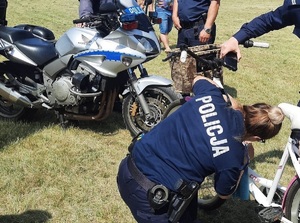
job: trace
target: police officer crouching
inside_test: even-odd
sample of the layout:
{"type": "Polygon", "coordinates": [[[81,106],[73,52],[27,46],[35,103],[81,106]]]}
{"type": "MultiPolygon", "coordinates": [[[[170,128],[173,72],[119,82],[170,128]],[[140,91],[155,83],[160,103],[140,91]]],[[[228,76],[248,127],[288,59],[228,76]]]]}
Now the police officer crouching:
{"type": "Polygon", "coordinates": [[[234,192],[238,184],[240,177],[247,165],[248,152],[244,142],[250,143],[271,138],[279,132],[284,116],[280,108],[262,103],[242,106],[230,97],[232,106],[228,107],[228,97],[224,97],[223,92],[211,80],[198,75],[194,80],[193,89],[195,96],[150,131],[134,140],[129,149],[131,153],[121,161],[117,177],[118,188],[121,196],[130,209],[135,220],[140,223],[152,223],[170,222],[191,223],[197,221],[197,192],[205,177],[215,173],[215,190],[221,198],[226,199],[234,192]],[[269,112],[276,115],[268,117],[269,112]]]}

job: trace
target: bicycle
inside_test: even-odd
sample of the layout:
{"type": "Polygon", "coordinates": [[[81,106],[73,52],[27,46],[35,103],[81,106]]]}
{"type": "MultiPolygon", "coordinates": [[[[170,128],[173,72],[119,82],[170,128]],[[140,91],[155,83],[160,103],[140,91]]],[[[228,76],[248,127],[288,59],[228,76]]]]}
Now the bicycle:
{"type": "MultiPolygon", "coordinates": [[[[291,223],[300,222],[300,158],[300,149],[299,145],[300,137],[300,116],[296,116],[300,113],[300,107],[287,103],[281,103],[279,106],[283,111],[285,115],[291,122],[291,133],[289,136],[275,175],[273,179],[268,179],[263,177],[249,166],[248,169],[248,188],[249,192],[257,203],[259,204],[258,215],[262,222],[276,222],[280,221],[286,223],[291,223]],[[296,172],[295,176],[291,179],[287,187],[283,186],[279,183],[284,171],[284,168],[287,164],[289,157],[291,160],[294,168],[296,172]]],[[[203,182],[198,194],[198,208],[208,210],[213,210],[221,206],[226,200],[219,198],[214,191],[205,192],[205,190],[211,190],[211,183],[207,182],[203,182]]],[[[219,69],[218,67],[225,65],[223,60],[219,58],[213,58],[208,61],[208,60],[201,58],[196,54],[187,49],[187,53],[192,56],[201,64],[205,64],[214,70],[219,69]]],[[[185,97],[177,100],[170,104],[164,116],[165,119],[174,112],[184,103],[190,99],[185,97]]],[[[217,72],[213,75],[213,80],[223,87],[217,72]]],[[[210,181],[213,180],[213,176],[208,176],[206,180],[210,181]]],[[[300,106],[300,100],[298,104],[300,106]]]]}

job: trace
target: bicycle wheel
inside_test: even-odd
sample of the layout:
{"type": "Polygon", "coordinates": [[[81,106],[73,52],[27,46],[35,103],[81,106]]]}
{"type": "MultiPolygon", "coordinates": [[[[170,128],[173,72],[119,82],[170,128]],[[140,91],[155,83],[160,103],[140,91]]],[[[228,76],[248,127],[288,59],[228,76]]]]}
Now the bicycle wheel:
{"type": "Polygon", "coordinates": [[[166,118],[182,106],[186,101],[184,98],[180,98],[182,99],[178,99],[174,101],[170,104],[169,103],[168,107],[163,115],[163,118],[161,119],[165,119],[166,118]]]}
{"type": "Polygon", "coordinates": [[[209,211],[214,210],[220,207],[226,200],[219,197],[215,191],[214,186],[214,174],[207,176],[203,182],[202,183],[198,193],[198,208],[200,209],[209,211]]]}
{"type": "Polygon", "coordinates": [[[294,223],[300,223],[300,180],[298,177],[292,184],[288,192],[285,203],[285,217],[292,221],[294,223]]]}

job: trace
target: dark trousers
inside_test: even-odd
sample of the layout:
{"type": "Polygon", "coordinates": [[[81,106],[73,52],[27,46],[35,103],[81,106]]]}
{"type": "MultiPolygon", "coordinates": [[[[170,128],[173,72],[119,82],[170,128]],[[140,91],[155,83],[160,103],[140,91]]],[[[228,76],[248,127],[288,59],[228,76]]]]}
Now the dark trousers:
{"type": "Polygon", "coordinates": [[[7,0],[0,0],[0,25],[7,25],[6,17],[7,3],[8,5],[7,0]]]}
{"type": "MultiPolygon", "coordinates": [[[[168,223],[167,206],[158,211],[154,211],[151,207],[148,200],[147,196],[147,192],[140,186],[132,176],[128,169],[127,162],[128,156],[122,160],[119,167],[119,171],[117,177],[117,182],[119,191],[122,198],[125,202],[131,211],[131,212],[135,219],[139,223],[168,223]]],[[[195,198],[185,212],[181,218],[179,222],[182,223],[191,223],[196,218],[197,214],[197,196],[195,198]]]]}
{"type": "Polygon", "coordinates": [[[178,31],[177,47],[179,48],[182,45],[186,45],[190,47],[200,45],[208,44],[212,44],[215,42],[216,32],[216,26],[215,24],[213,25],[211,35],[209,40],[207,43],[203,43],[199,41],[199,35],[201,31],[202,31],[204,27],[204,23],[203,22],[199,22],[199,24],[195,27],[184,27],[178,31]]]}

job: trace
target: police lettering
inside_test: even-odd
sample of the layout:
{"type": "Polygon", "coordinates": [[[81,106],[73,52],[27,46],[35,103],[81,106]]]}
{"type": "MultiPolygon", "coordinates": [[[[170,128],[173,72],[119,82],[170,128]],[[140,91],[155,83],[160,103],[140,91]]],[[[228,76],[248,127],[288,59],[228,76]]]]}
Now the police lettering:
{"type": "Polygon", "coordinates": [[[131,14],[140,14],[145,12],[139,7],[130,7],[129,10],[131,14]]]}
{"type": "Polygon", "coordinates": [[[220,124],[220,120],[217,119],[217,112],[215,111],[215,107],[213,103],[212,102],[211,104],[212,100],[211,96],[207,96],[196,99],[196,102],[203,102],[203,104],[199,107],[199,111],[202,120],[206,129],[206,133],[210,138],[210,143],[212,147],[213,155],[213,157],[216,157],[229,151],[229,146],[226,145],[228,141],[227,140],[226,138],[221,139],[217,138],[223,133],[223,128],[220,124]]]}

